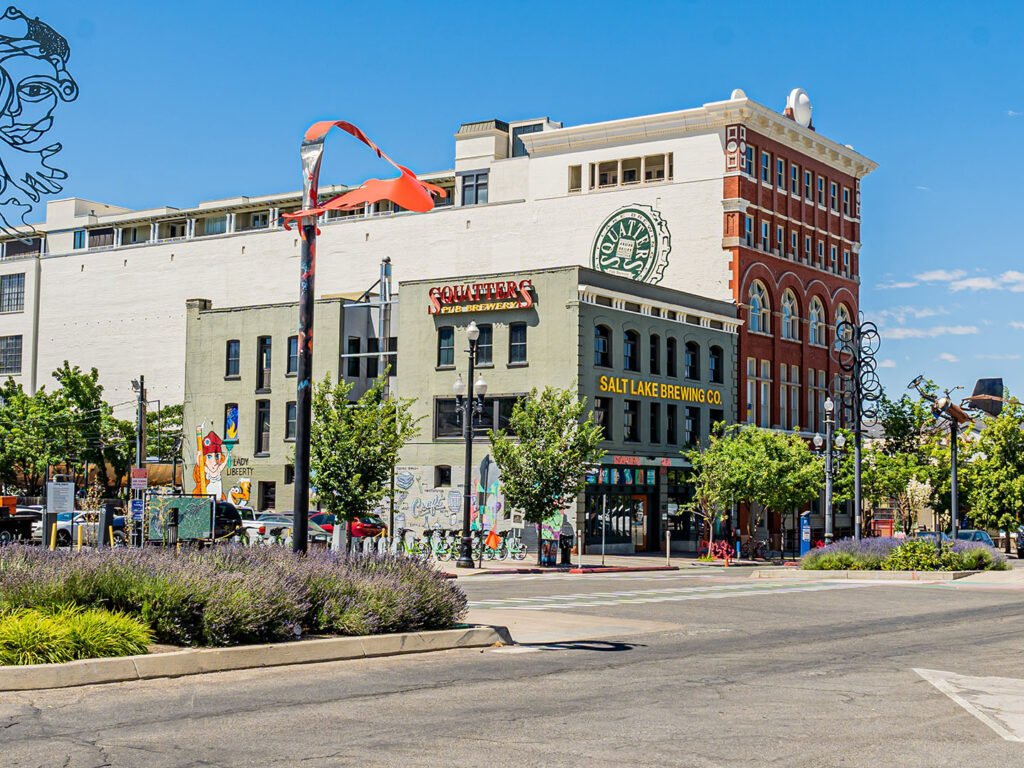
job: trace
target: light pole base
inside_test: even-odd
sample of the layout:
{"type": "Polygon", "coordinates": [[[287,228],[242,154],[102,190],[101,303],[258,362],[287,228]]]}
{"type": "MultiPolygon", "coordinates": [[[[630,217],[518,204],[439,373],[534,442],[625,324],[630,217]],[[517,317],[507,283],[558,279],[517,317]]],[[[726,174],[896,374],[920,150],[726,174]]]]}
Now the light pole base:
{"type": "Polygon", "coordinates": [[[463,537],[460,548],[460,554],[456,564],[456,568],[466,568],[471,569],[475,568],[475,563],[472,556],[472,546],[471,539],[463,537]]]}

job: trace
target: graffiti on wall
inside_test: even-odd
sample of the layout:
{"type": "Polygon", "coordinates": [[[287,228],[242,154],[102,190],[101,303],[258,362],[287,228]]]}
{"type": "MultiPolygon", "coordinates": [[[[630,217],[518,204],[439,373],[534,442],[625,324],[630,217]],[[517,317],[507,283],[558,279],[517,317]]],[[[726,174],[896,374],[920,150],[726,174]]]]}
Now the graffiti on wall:
{"type": "Polygon", "coordinates": [[[197,454],[197,460],[193,470],[193,477],[196,486],[195,495],[212,495],[221,501],[226,499],[223,488],[223,474],[228,464],[228,459],[222,441],[215,431],[211,430],[203,436],[204,424],[196,428],[197,454]]]}
{"type": "MultiPolygon", "coordinates": [[[[464,498],[462,487],[434,487],[433,482],[433,467],[400,466],[396,468],[395,485],[395,511],[400,520],[404,520],[404,527],[415,528],[437,527],[448,528],[461,528],[464,498]]],[[[478,504],[479,496],[475,494],[471,501],[471,527],[475,530],[491,530],[499,526],[503,518],[504,500],[500,493],[500,489],[496,484],[487,492],[485,508],[481,511],[478,504]]],[[[390,498],[385,497],[375,512],[387,521],[390,511],[390,498]]],[[[481,488],[479,479],[474,472],[473,484],[479,492],[481,488]]]]}

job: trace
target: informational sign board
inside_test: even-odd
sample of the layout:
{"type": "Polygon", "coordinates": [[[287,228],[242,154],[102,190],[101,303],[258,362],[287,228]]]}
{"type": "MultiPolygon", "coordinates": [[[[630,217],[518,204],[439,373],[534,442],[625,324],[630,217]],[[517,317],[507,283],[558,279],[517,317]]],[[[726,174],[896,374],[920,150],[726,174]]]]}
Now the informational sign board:
{"type": "Polygon", "coordinates": [[[166,536],[166,526],[173,510],[177,510],[178,528],[178,540],[212,539],[214,532],[214,496],[162,496],[151,494],[148,498],[146,513],[146,536],[151,541],[163,541],[166,536]]]}
{"type": "Polygon", "coordinates": [[[800,549],[801,557],[808,553],[811,545],[811,526],[809,513],[803,513],[800,519],[800,549]]]}
{"type": "Polygon", "coordinates": [[[47,512],[52,514],[71,513],[75,511],[74,505],[75,497],[75,484],[68,482],[49,482],[47,485],[47,512]]]}
{"type": "Polygon", "coordinates": [[[131,516],[133,521],[138,522],[143,522],[144,503],[143,499],[134,499],[130,501],[131,516]]]}
{"type": "Polygon", "coordinates": [[[132,468],[130,478],[131,478],[131,482],[130,486],[131,490],[146,490],[148,487],[148,473],[146,468],[132,468]]]}

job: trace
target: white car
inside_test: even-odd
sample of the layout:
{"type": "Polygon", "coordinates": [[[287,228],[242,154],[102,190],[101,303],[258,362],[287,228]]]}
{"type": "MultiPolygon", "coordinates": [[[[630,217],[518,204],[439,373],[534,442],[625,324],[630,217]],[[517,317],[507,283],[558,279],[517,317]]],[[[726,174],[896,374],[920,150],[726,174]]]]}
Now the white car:
{"type": "MultiPolygon", "coordinates": [[[[77,543],[79,529],[81,529],[83,544],[94,545],[97,541],[99,513],[86,511],[75,513],[58,513],[57,518],[57,525],[56,542],[57,546],[66,547],[77,543]]],[[[119,515],[114,518],[113,544],[118,547],[127,545],[127,538],[124,528],[125,524],[123,515],[119,515]]],[[[33,522],[32,527],[32,539],[38,541],[42,540],[42,520],[33,522]]],[[[49,539],[43,543],[49,546],[49,539]]]]}

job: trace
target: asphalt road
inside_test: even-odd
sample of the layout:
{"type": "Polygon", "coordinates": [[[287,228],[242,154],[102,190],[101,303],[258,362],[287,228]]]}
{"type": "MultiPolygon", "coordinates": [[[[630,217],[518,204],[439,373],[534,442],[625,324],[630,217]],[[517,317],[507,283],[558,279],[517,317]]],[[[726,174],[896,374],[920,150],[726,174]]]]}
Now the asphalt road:
{"type": "MultiPolygon", "coordinates": [[[[548,638],[541,644],[230,673],[56,691],[0,694],[0,762],[4,767],[187,766],[793,766],[998,766],[1024,763],[1024,743],[1009,741],[1014,731],[998,730],[913,670],[918,668],[966,676],[940,685],[970,685],[974,676],[1024,677],[1024,582],[976,586],[878,585],[757,581],[694,570],[666,575],[479,577],[462,580],[478,617],[513,617],[522,638],[548,638]]],[[[986,698],[994,713],[1017,707],[1024,720],[1024,680],[986,698]]]]}

